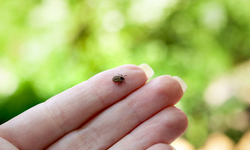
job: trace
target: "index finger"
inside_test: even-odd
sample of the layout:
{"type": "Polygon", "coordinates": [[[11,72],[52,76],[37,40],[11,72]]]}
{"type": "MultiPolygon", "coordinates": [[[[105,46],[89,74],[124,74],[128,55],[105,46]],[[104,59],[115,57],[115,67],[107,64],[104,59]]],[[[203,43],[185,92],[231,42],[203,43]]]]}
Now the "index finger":
{"type": "Polygon", "coordinates": [[[0,126],[1,136],[17,146],[19,149],[43,149],[60,138],[65,134],[79,127],[92,117],[106,108],[120,100],[135,90],[144,85],[147,80],[147,76],[143,70],[137,66],[133,65],[126,65],[102,72],[94,76],[87,81],[81,83],[53,97],[45,102],[38,105],[28,110],[4,124],[0,126]],[[113,76],[117,75],[118,72],[126,75],[126,84],[119,86],[112,81],[113,76]]]}

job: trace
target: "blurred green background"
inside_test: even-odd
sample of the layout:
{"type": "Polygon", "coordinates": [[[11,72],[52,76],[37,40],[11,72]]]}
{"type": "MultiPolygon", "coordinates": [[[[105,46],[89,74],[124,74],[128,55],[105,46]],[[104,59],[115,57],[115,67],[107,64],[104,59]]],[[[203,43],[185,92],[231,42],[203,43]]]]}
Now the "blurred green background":
{"type": "Polygon", "coordinates": [[[250,96],[250,15],[250,1],[246,0],[134,0],[127,1],[123,0],[25,0],[21,1],[13,0],[1,0],[0,5],[0,125],[29,108],[81,82],[102,71],[125,64],[135,64],[148,63],[155,71],[153,78],[166,74],[179,76],[186,82],[188,88],[183,98],[177,106],[185,112],[189,119],[189,126],[183,137],[196,147],[201,147],[210,133],[215,132],[223,132],[236,143],[249,128],[250,96]]]}

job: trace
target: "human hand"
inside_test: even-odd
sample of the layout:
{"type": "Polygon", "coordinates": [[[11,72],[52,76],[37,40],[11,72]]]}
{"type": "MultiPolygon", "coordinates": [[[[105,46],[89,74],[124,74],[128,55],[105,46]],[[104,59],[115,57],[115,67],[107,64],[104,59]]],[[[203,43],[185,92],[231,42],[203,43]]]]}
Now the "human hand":
{"type": "Polygon", "coordinates": [[[102,150],[106,149],[115,150],[123,150],[127,149],[136,150],[142,150],[146,149],[153,150],[170,150],[169,144],[182,134],[185,130],[187,126],[187,119],[185,114],[180,110],[174,106],[180,99],[185,91],[180,84],[182,81],[169,76],[161,76],[154,79],[147,83],[147,76],[143,70],[139,67],[134,65],[125,65],[99,73],[88,80],[73,87],[26,111],[0,126],[0,150],[16,149],[33,150],[40,149],[59,150],[70,149],[74,150],[78,149],[85,150],[102,150]],[[126,75],[126,84],[118,85],[112,81],[112,77],[118,73],[126,75]]]}

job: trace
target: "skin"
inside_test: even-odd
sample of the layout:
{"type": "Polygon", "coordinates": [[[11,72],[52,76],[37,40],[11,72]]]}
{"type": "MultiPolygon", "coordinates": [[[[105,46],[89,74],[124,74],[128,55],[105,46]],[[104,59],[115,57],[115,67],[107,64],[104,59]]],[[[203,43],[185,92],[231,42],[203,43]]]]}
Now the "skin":
{"type": "Polygon", "coordinates": [[[99,73],[88,80],[77,85],[24,112],[0,126],[0,149],[11,150],[17,149],[34,150],[38,149],[61,150],[67,149],[82,150],[101,150],[106,149],[115,150],[119,149],[140,150],[151,150],[172,149],[168,145],[185,132],[188,123],[186,115],[180,110],[174,106],[181,98],[183,94],[181,86],[175,79],[170,76],[161,76],[154,79],[147,83],[147,78],[143,70],[134,65],[125,65],[99,73]],[[110,80],[118,72],[130,75],[126,77],[127,84],[119,86],[110,80]]]}

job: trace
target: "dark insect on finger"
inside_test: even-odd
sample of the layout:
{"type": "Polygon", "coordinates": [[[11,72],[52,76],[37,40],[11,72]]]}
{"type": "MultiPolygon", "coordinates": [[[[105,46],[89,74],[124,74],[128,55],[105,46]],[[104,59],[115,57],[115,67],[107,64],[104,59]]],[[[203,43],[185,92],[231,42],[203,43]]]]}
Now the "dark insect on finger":
{"type": "Polygon", "coordinates": [[[114,83],[118,83],[118,85],[123,84],[121,83],[125,83],[126,85],[125,78],[127,75],[122,76],[124,75],[118,73],[118,76],[114,76],[112,79],[112,80],[114,83]]]}

